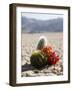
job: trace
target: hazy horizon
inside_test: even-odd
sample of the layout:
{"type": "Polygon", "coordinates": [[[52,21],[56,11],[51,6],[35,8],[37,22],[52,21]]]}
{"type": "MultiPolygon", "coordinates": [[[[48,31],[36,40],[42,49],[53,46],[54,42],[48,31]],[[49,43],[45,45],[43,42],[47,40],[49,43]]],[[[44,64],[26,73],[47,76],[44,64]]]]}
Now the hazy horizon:
{"type": "Polygon", "coordinates": [[[62,14],[58,14],[46,13],[28,13],[22,12],[21,16],[24,17],[31,19],[44,20],[48,20],[52,19],[63,18],[63,15],[62,14]]]}

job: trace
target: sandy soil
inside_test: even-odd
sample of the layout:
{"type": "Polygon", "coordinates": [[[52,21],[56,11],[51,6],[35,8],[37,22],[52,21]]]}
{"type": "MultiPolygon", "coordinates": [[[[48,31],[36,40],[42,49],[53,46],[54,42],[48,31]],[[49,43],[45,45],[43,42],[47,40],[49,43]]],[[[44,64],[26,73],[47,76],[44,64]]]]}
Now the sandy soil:
{"type": "Polygon", "coordinates": [[[38,34],[40,33],[34,34],[26,34],[22,33],[21,38],[21,65],[22,71],[21,76],[24,77],[22,76],[28,77],[43,76],[48,76],[59,75],[63,75],[63,33],[42,33],[38,34]],[[46,36],[48,40],[48,45],[52,46],[54,50],[58,53],[59,56],[60,54],[60,59],[58,63],[56,65],[48,66],[45,67],[40,70],[35,69],[30,63],[30,57],[33,51],[36,50],[37,42],[40,36],[42,36],[42,35],[46,36]]]}

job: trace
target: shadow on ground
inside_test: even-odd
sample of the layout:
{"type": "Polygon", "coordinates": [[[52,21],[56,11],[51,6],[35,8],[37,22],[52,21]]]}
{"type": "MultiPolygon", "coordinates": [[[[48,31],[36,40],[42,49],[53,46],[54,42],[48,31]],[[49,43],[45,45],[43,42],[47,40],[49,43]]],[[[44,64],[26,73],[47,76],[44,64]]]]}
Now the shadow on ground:
{"type": "MultiPolygon", "coordinates": [[[[34,67],[30,64],[25,63],[27,64],[23,65],[22,66],[22,71],[21,69],[22,72],[26,71],[33,70],[37,69],[37,68],[34,67]]],[[[50,66],[48,65],[45,66],[41,68],[40,68],[37,70],[43,70],[41,69],[48,68],[50,66]]]]}
{"type": "Polygon", "coordinates": [[[23,65],[22,66],[22,72],[25,71],[32,70],[36,69],[30,64],[25,63],[27,64],[23,65]]]}

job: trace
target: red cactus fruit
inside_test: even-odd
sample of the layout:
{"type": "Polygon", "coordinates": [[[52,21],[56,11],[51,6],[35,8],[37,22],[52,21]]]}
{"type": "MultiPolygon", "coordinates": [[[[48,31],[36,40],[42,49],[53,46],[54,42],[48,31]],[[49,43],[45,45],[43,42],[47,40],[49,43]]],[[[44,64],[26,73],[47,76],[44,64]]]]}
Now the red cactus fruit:
{"type": "Polygon", "coordinates": [[[55,52],[51,52],[53,53],[49,56],[48,63],[48,64],[53,65],[54,65],[58,62],[60,58],[59,59],[59,54],[58,56],[55,52]]]}
{"type": "Polygon", "coordinates": [[[60,58],[59,59],[59,55],[57,55],[55,51],[52,51],[54,50],[50,47],[46,47],[42,49],[42,53],[43,51],[48,57],[48,64],[52,65],[57,63],[58,62],[60,58]]]}
{"type": "Polygon", "coordinates": [[[53,51],[51,47],[46,47],[41,50],[47,55],[50,56],[53,51]]]}

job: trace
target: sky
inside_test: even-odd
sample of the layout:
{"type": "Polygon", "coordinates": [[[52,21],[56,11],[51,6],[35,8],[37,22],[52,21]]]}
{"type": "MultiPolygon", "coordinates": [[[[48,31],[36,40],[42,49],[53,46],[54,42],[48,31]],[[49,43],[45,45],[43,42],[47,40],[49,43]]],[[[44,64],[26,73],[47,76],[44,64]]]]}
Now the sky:
{"type": "Polygon", "coordinates": [[[41,20],[46,20],[59,18],[63,18],[63,15],[62,14],[58,14],[46,13],[41,13],[43,14],[39,13],[27,13],[23,12],[20,14],[24,17],[36,19],[41,20]]]}

